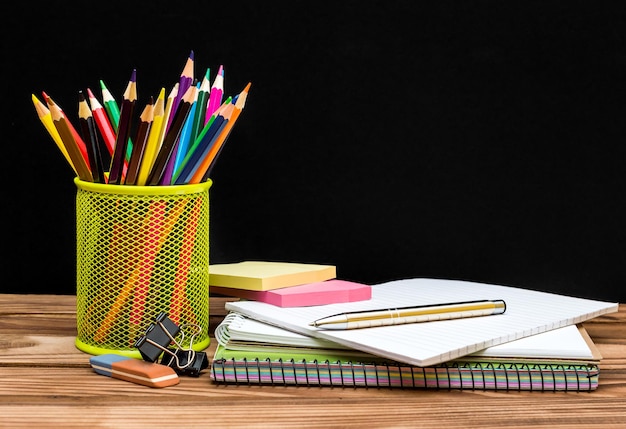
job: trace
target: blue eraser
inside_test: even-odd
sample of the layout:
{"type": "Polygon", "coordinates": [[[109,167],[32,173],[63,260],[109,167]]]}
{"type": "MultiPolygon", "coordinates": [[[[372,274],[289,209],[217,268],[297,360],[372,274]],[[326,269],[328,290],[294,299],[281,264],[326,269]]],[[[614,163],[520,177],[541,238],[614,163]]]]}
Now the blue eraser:
{"type": "Polygon", "coordinates": [[[99,374],[107,376],[111,376],[112,371],[112,367],[114,363],[126,360],[131,358],[119,355],[113,354],[102,354],[104,355],[94,356],[90,358],[90,363],[94,370],[99,374]]]}

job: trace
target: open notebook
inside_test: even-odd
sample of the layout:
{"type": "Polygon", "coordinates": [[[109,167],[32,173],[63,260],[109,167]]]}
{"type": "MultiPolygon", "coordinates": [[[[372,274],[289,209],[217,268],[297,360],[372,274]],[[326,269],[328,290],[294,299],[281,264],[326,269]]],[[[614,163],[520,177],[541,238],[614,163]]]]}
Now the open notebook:
{"type": "MultiPolygon", "coordinates": [[[[374,356],[328,340],[307,336],[252,319],[231,311],[215,329],[215,337],[219,344],[230,351],[240,351],[247,352],[246,356],[262,358],[278,353],[281,358],[289,357],[295,354],[328,355],[339,354],[343,356],[350,355],[363,359],[374,356]]],[[[523,338],[484,349],[465,356],[461,359],[476,361],[488,361],[493,360],[510,362],[514,361],[531,363],[543,361],[577,363],[599,363],[601,355],[582,326],[571,325],[523,338]]]]}
{"type": "Polygon", "coordinates": [[[251,319],[236,313],[230,313],[215,330],[218,343],[211,365],[212,381],[228,383],[321,386],[386,387],[453,389],[584,391],[594,390],[598,387],[600,355],[583,327],[571,325],[485,349],[458,359],[432,366],[418,367],[400,363],[338,345],[328,341],[308,337],[251,319]]]}
{"type": "Polygon", "coordinates": [[[225,305],[228,310],[304,335],[331,341],[361,351],[416,366],[427,366],[453,360],[488,348],[566,326],[577,324],[597,316],[618,311],[618,304],[505,286],[453,280],[423,279],[406,279],[372,286],[372,299],[367,301],[295,308],[282,308],[261,302],[249,301],[230,302],[225,305]],[[309,326],[310,321],[341,312],[474,300],[480,299],[502,299],[508,304],[505,314],[432,322],[348,330],[326,330],[309,326]]]}

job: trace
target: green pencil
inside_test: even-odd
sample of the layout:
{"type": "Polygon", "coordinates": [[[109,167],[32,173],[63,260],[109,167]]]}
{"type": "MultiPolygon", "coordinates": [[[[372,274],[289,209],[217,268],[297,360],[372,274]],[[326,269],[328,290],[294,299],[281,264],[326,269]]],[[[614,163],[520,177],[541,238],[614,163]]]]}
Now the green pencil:
{"type": "Polygon", "coordinates": [[[208,67],[201,83],[198,94],[197,104],[193,120],[191,133],[190,134],[190,142],[194,142],[199,133],[201,132],[204,127],[205,115],[210,93],[210,70],[208,67]]]}
{"type": "Polygon", "coordinates": [[[102,79],[100,80],[100,84],[102,92],[103,105],[111,123],[116,132],[119,124],[120,114],[120,110],[118,105],[116,101],[106,86],[102,79]]]}

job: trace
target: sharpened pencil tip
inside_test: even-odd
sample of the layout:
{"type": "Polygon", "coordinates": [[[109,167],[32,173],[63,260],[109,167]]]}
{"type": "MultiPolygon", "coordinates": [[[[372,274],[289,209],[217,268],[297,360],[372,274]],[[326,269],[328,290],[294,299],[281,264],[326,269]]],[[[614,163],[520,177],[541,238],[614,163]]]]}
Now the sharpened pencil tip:
{"type": "Polygon", "coordinates": [[[93,93],[90,88],[87,88],[87,91],[88,97],[92,98],[96,98],[95,97],[93,93]]]}
{"type": "Polygon", "coordinates": [[[85,101],[85,98],[82,90],[79,90],[78,94],[79,102],[81,102],[85,101]]]}
{"type": "Polygon", "coordinates": [[[136,69],[133,69],[130,80],[132,82],[136,82],[136,69]]]}
{"type": "Polygon", "coordinates": [[[194,52],[195,51],[191,50],[189,56],[189,58],[193,61],[195,61],[194,56],[194,52]]]}

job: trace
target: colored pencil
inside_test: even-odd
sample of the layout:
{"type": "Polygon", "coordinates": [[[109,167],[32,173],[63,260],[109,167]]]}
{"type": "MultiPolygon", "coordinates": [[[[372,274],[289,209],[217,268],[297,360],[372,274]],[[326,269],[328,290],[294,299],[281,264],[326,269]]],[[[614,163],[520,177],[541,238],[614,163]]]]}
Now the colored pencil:
{"type": "Polygon", "coordinates": [[[171,111],[169,114],[169,118],[166,130],[168,132],[172,124],[175,115],[180,106],[183,97],[191,85],[194,79],[194,53],[192,49],[189,55],[179,78],[179,84],[177,93],[173,102],[171,111]]]}
{"type": "Polygon", "coordinates": [[[210,91],[210,95],[207,107],[205,118],[205,124],[207,123],[211,116],[219,107],[222,103],[223,94],[224,90],[224,70],[222,65],[220,65],[219,69],[210,91]]]}
{"type": "Polygon", "coordinates": [[[108,89],[103,80],[100,80],[100,84],[102,95],[103,105],[106,112],[108,116],[110,122],[116,132],[118,127],[120,116],[120,110],[117,102],[108,89]]]}
{"type": "Polygon", "coordinates": [[[177,81],[172,88],[166,100],[163,122],[158,141],[158,147],[160,148],[164,140],[171,121],[171,113],[173,109],[174,102],[179,92],[179,84],[177,81]]]}
{"type": "Polygon", "coordinates": [[[231,97],[230,96],[214,114],[209,121],[181,164],[174,176],[174,184],[179,185],[186,184],[200,164],[202,160],[208,153],[212,145],[232,113],[234,107],[231,102],[231,97]]]}
{"type": "Polygon", "coordinates": [[[92,112],[82,91],[79,91],[79,101],[78,112],[80,125],[83,139],[86,143],[92,177],[95,183],[106,183],[98,138],[92,112]]]}
{"type": "Polygon", "coordinates": [[[164,117],[165,88],[162,88],[154,105],[153,112],[153,119],[143,156],[140,166],[136,184],[141,186],[145,185],[149,174],[159,149],[158,145],[158,141],[164,117]]]}
{"type": "Polygon", "coordinates": [[[185,317],[186,322],[192,324],[196,323],[192,305],[187,292],[187,286],[193,253],[201,210],[202,199],[196,198],[184,226],[184,231],[182,237],[182,241],[180,245],[178,263],[175,269],[174,285],[170,303],[169,316],[172,321],[177,324],[181,324],[181,316],[185,317]]]}
{"type": "Polygon", "coordinates": [[[92,114],[101,136],[102,136],[109,154],[112,156],[115,145],[116,133],[107,115],[105,110],[101,104],[97,99],[91,90],[87,88],[89,102],[92,114]]]}
{"type": "Polygon", "coordinates": [[[169,165],[164,180],[171,182],[173,172],[178,168],[186,155],[189,147],[191,146],[190,142],[192,135],[193,124],[195,117],[195,113],[197,109],[197,96],[198,92],[196,89],[196,96],[186,120],[180,135],[175,151],[175,157],[173,157],[173,162],[170,161],[171,167],[169,165]]]}
{"type": "Polygon", "coordinates": [[[167,202],[165,201],[156,199],[150,203],[149,211],[144,219],[140,232],[146,244],[144,251],[125,287],[133,290],[132,303],[129,319],[131,334],[131,339],[135,340],[139,331],[142,327],[145,329],[144,318],[146,310],[146,303],[148,294],[151,284],[151,276],[157,256],[161,247],[154,245],[159,241],[161,234],[164,229],[164,221],[166,214],[167,202]]]}
{"type": "Polygon", "coordinates": [[[66,148],[68,153],[72,160],[72,164],[76,167],[80,180],[92,182],[93,179],[85,158],[81,152],[79,147],[71,130],[67,120],[61,109],[52,99],[48,97],[47,100],[53,122],[66,148]]]}
{"type": "MultiPolygon", "coordinates": [[[[100,85],[102,93],[103,103],[106,112],[109,118],[110,122],[114,129],[117,134],[120,118],[120,110],[119,106],[117,102],[108,89],[103,80],[100,80],[100,85]]],[[[126,152],[126,165],[127,165],[131,155],[132,151],[132,140],[129,140],[126,152]]]]}
{"type": "Polygon", "coordinates": [[[137,97],[136,82],[136,70],[133,70],[125,92],[120,111],[120,118],[114,151],[111,162],[108,183],[115,184],[119,184],[123,183],[123,170],[125,155],[127,150],[130,133],[132,116],[137,97]]]}
{"type": "Polygon", "coordinates": [[[210,95],[211,84],[210,81],[210,70],[208,67],[198,89],[197,106],[195,110],[193,124],[190,137],[190,142],[194,142],[195,140],[202,130],[206,122],[206,111],[210,95]]]}
{"type": "Polygon", "coordinates": [[[190,86],[182,99],[182,103],[177,111],[169,130],[166,134],[162,145],[156,158],[148,179],[147,185],[157,185],[161,184],[168,163],[173,153],[177,141],[194,99],[196,90],[196,86],[190,86]]]}
{"type": "MultiPolygon", "coordinates": [[[[86,146],[80,135],[61,107],[58,104],[54,103],[61,113],[65,118],[65,121],[81,153],[83,158],[89,168],[88,160],[88,156],[86,146]]],[[[46,92],[42,91],[43,98],[50,109],[50,98],[46,92]]]]}
{"type": "Polygon", "coordinates": [[[186,141],[188,135],[189,129],[188,125],[190,120],[193,119],[193,108],[197,99],[197,86],[193,88],[191,87],[187,89],[193,91],[193,100],[191,101],[191,105],[185,119],[178,137],[175,142],[171,157],[167,162],[165,170],[161,178],[160,185],[170,185],[178,152],[182,150],[185,151],[187,146],[186,141]]]}
{"type": "Polygon", "coordinates": [[[50,111],[46,105],[42,102],[32,93],[32,100],[37,113],[40,120],[65,158],[76,174],[78,174],[60,136],[53,122],[50,111]]]}
{"type": "Polygon", "coordinates": [[[200,183],[203,179],[205,174],[215,159],[222,146],[225,142],[245,105],[246,100],[251,84],[249,82],[238,96],[232,114],[230,118],[209,152],[188,182],[189,183],[200,183]]]}
{"type": "Polygon", "coordinates": [[[154,101],[152,96],[140,116],[140,122],[137,129],[136,137],[134,140],[133,148],[130,160],[128,164],[128,169],[125,178],[124,183],[128,185],[135,185],[137,181],[140,166],[144,156],[147,141],[154,116],[154,101]]]}

